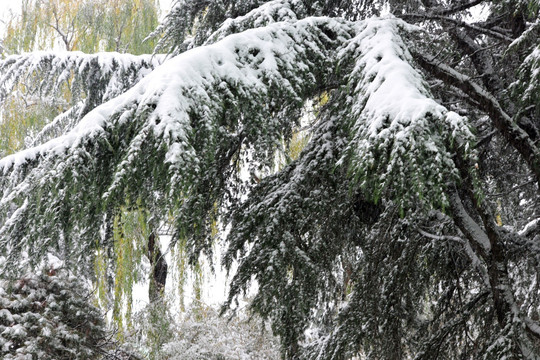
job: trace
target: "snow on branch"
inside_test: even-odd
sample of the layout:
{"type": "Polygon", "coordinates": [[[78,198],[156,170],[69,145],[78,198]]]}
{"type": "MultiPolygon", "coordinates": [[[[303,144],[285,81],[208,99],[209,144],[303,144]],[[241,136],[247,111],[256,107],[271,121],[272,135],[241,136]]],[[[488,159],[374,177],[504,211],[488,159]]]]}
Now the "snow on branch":
{"type": "Polygon", "coordinates": [[[397,19],[368,21],[358,26],[358,35],[341,51],[342,67],[351,66],[351,73],[348,79],[351,92],[349,100],[352,104],[351,115],[353,139],[348,149],[352,157],[352,172],[362,186],[373,191],[375,200],[385,191],[401,199],[402,205],[406,205],[407,197],[426,198],[446,205],[444,189],[457,174],[452,158],[453,149],[456,145],[466,152],[470,151],[473,138],[466,119],[438,104],[433,98],[420,72],[414,68],[411,56],[399,34],[409,26],[397,19]]]}
{"type": "Polygon", "coordinates": [[[540,218],[536,218],[527,223],[519,232],[518,230],[518,235],[523,236],[528,236],[532,233],[537,232],[540,228],[540,218]]]}
{"type": "MultiPolygon", "coordinates": [[[[532,107],[536,109],[536,116],[540,116],[540,107],[538,107],[540,100],[540,44],[539,44],[532,48],[520,67],[519,72],[519,79],[511,85],[520,98],[520,102],[526,106],[530,105],[532,107]]],[[[540,33],[540,25],[537,25],[537,32],[540,33]]],[[[537,23],[540,24],[540,19],[537,23]]]]}
{"type": "Polygon", "coordinates": [[[273,23],[284,21],[294,22],[303,15],[307,12],[302,2],[298,0],[272,0],[256,8],[245,15],[235,18],[225,20],[223,24],[213,34],[209,36],[205,43],[208,44],[213,43],[222,39],[226,36],[234,33],[238,33],[248,29],[256,28],[266,26],[273,23]]]}
{"type": "Polygon", "coordinates": [[[86,54],[78,51],[74,52],[41,51],[10,56],[0,61],[0,101],[4,100],[7,95],[20,83],[24,84],[28,93],[35,93],[39,95],[54,94],[58,92],[64,84],[69,86],[74,98],[79,98],[83,95],[89,98],[94,97],[94,102],[101,102],[117,96],[126,90],[150,72],[165,59],[162,55],[153,56],[147,55],[135,56],[130,54],[108,53],[86,54]]]}
{"type": "Polygon", "coordinates": [[[444,22],[456,25],[464,28],[470,30],[475,31],[479,33],[487,35],[507,43],[512,43],[514,39],[506,35],[488,28],[483,27],[479,24],[471,24],[464,21],[447,16],[442,15],[438,13],[426,12],[428,13],[410,13],[399,16],[405,20],[419,21],[434,20],[444,22]]]}
{"type": "Polygon", "coordinates": [[[308,13],[304,2],[299,0],[280,0],[264,1],[256,0],[246,4],[239,4],[231,5],[234,1],[226,1],[226,4],[217,4],[210,1],[203,1],[193,2],[180,0],[175,2],[171,10],[158,27],[148,38],[159,38],[155,51],[166,51],[175,55],[197,46],[214,43],[233,33],[239,33],[245,30],[266,26],[273,23],[285,21],[293,22],[305,17],[308,13]],[[211,22],[224,15],[220,6],[228,7],[227,18],[223,18],[218,29],[211,22]],[[193,36],[192,33],[194,28],[198,29],[193,36]]]}
{"type": "MultiPolygon", "coordinates": [[[[244,143],[252,148],[255,160],[271,155],[285,132],[294,125],[304,101],[318,90],[317,84],[324,82],[329,54],[337,46],[332,39],[345,37],[350,28],[346,22],[319,18],[312,18],[292,23],[280,23],[230,36],[213,45],[197,48],[165,62],[127,91],[92,110],[69,132],[45,143],[0,160],[0,187],[3,191],[0,207],[0,218],[3,250],[8,251],[17,240],[28,242],[44,237],[75,240],[84,237],[87,242],[79,241],[84,246],[94,243],[102,212],[109,206],[119,206],[130,200],[141,198],[146,206],[157,208],[164,212],[189,203],[179,201],[189,195],[194,199],[190,206],[201,207],[214,204],[218,199],[201,202],[201,198],[221,194],[226,169],[231,166],[230,157],[244,143]],[[29,199],[29,206],[12,221],[8,221],[17,205],[22,199],[29,199]],[[212,183],[217,194],[210,193],[206,182],[212,183]],[[19,228],[16,223],[24,220],[30,226],[19,228]],[[163,204],[164,198],[169,200],[168,206],[163,204]]],[[[203,216],[205,209],[179,212],[188,218],[180,221],[190,222],[192,230],[196,214],[203,216]]]]}
{"type": "Polygon", "coordinates": [[[84,101],[79,101],[67,110],[58,115],[42,128],[34,137],[30,145],[34,147],[47,141],[60,136],[67,132],[77,125],[81,111],[84,107],[84,101]]]}

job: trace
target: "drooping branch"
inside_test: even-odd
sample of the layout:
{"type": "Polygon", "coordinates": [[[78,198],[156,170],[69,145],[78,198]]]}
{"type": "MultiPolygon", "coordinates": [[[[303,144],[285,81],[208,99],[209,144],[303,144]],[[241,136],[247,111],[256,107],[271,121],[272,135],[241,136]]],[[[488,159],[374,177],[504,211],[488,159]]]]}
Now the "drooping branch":
{"type": "Polygon", "coordinates": [[[121,94],[134,85],[165,60],[164,56],[158,55],[154,56],[146,55],[136,56],[129,54],[108,53],[86,54],[79,51],[67,52],[41,51],[24,54],[10,56],[0,61],[0,105],[11,95],[18,84],[25,83],[26,93],[44,96],[60,97],[64,86],[68,86],[74,99],[84,98],[85,105],[77,116],[81,118],[96,106],[121,94]]]}
{"type": "Polygon", "coordinates": [[[474,249],[486,265],[491,293],[493,298],[495,314],[502,329],[511,322],[516,320],[523,323],[528,334],[533,337],[538,338],[540,327],[525,315],[521,314],[517,305],[509,273],[507,250],[504,245],[503,234],[487,210],[485,203],[478,200],[473,191],[473,185],[470,179],[467,162],[458,154],[455,160],[462,177],[464,192],[472,205],[470,210],[463,203],[457,190],[451,191],[450,200],[450,207],[453,214],[454,222],[472,244],[479,244],[474,249]],[[479,220],[473,219],[472,215],[479,220]]]}
{"type": "Polygon", "coordinates": [[[422,345],[422,350],[416,355],[415,360],[429,359],[434,358],[434,352],[438,354],[438,349],[447,337],[452,336],[453,333],[461,327],[465,326],[477,307],[484,306],[488,298],[489,292],[487,291],[481,291],[470,300],[462,306],[455,312],[456,316],[446,323],[433,333],[427,342],[422,345]]]}
{"type": "MultiPolygon", "coordinates": [[[[68,209],[72,219],[80,224],[70,227],[77,245],[83,247],[93,244],[98,227],[87,224],[97,222],[104,206],[122,206],[127,199],[140,199],[160,217],[168,209],[177,209],[175,223],[178,232],[188,237],[193,249],[208,249],[206,215],[228,194],[225,186],[235,181],[230,160],[234,153],[229,151],[244,142],[259,162],[273,162],[274,147],[291,126],[291,119],[299,119],[304,99],[318,91],[317,84],[326,82],[328,59],[335,52],[339,39],[346,39],[351,31],[350,23],[314,18],[291,23],[282,23],[230,36],[217,43],[171,59],[145,77],[129,90],[88,112],[75,127],[60,137],[0,160],[0,187],[3,193],[0,202],[1,253],[5,253],[12,245],[26,243],[47,233],[55,234],[60,230],[54,224],[62,218],[62,208],[68,209]],[[51,194],[56,191],[71,195],[69,203],[41,193],[51,194]],[[225,180],[216,185],[213,181],[221,175],[225,180]],[[294,45],[310,43],[308,48],[294,45]],[[27,197],[30,205],[22,208],[27,197]],[[191,199],[180,202],[187,194],[191,199]],[[81,227],[90,231],[78,232],[81,227]]],[[[9,58],[6,62],[16,63],[20,58],[9,58]]],[[[9,78],[17,77],[6,68],[9,78]]],[[[52,234],[51,239],[60,237],[52,234]]]]}
{"type": "Polygon", "coordinates": [[[489,283],[498,320],[502,328],[506,325],[512,315],[514,299],[510,285],[503,251],[499,240],[491,229],[483,229],[469,214],[462,202],[456,190],[450,195],[450,204],[455,223],[472,245],[474,250],[479,253],[480,256],[485,263],[488,271],[489,283]]]}
{"type": "Polygon", "coordinates": [[[418,194],[432,202],[445,201],[442,195],[447,179],[441,184],[441,174],[446,173],[450,178],[456,173],[446,164],[451,164],[453,150],[449,150],[442,139],[450,134],[458,145],[468,149],[473,139],[465,119],[447,109],[432,98],[420,71],[414,65],[399,33],[403,21],[373,21],[354,38],[350,42],[340,55],[341,66],[349,66],[353,69],[347,80],[354,92],[351,98],[351,110],[346,116],[351,118],[354,135],[348,149],[351,155],[351,167],[353,175],[367,186],[375,185],[372,192],[375,199],[383,189],[392,188],[403,206],[418,194]],[[411,155],[421,157],[428,153],[433,161],[427,166],[421,163],[412,163],[407,160],[411,155]],[[416,181],[431,178],[429,187],[425,187],[426,182],[416,181]],[[396,45],[390,49],[387,45],[389,41],[396,45]],[[435,132],[443,135],[434,136],[435,132]]]}
{"type": "Polygon", "coordinates": [[[471,262],[474,267],[476,267],[485,285],[489,286],[489,277],[485,265],[482,261],[478,255],[476,251],[474,251],[472,246],[468,239],[456,236],[444,235],[438,235],[432,234],[421,229],[418,229],[418,232],[422,235],[428,238],[438,241],[448,241],[455,242],[463,246],[463,250],[471,262]]]}

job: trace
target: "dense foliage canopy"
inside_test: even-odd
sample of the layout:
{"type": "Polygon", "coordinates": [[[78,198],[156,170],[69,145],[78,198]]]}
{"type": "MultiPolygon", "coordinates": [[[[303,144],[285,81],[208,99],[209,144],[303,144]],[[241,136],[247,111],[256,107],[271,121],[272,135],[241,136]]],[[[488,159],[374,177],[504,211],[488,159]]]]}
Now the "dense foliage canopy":
{"type": "Polygon", "coordinates": [[[284,359],[346,359],[361,354],[370,359],[495,359],[536,359],[540,357],[540,246],[540,95],[540,3],[536,0],[408,0],[402,1],[324,0],[179,0],[148,39],[156,39],[155,57],[97,53],[31,53],[7,56],[0,64],[2,92],[7,93],[23,84],[45,98],[66,90],[74,94],[73,107],[56,117],[30,147],[0,160],[0,253],[8,263],[34,262],[51,252],[82,273],[91,273],[97,254],[114,254],[119,226],[131,213],[143,214],[148,255],[155,283],[163,288],[167,270],[158,243],[157,231],[164,223],[172,224],[172,245],[181,244],[195,265],[201,254],[210,255],[218,237],[226,248],[222,263],[231,274],[231,284],[224,312],[237,309],[237,301],[255,283],[259,286],[250,307],[269,322],[281,341],[284,359]],[[304,137],[305,146],[299,154],[293,151],[297,137],[304,137]]]}

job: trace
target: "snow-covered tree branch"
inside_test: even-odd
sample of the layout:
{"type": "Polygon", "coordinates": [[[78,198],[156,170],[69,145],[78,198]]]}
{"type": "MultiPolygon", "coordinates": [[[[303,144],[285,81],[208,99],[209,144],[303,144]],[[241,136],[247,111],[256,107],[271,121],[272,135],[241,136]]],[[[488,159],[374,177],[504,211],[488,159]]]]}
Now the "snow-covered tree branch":
{"type": "MultiPolygon", "coordinates": [[[[288,359],[450,359],[539,358],[540,252],[538,245],[540,155],[538,1],[514,0],[492,1],[322,1],[310,0],[234,1],[178,0],[149,38],[158,42],[154,55],[65,52],[33,52],[0,59],[1,121],[15,108],[14,94],[62,107],[27,141],[25,149],[0,159],[0,253],[12,274],[20,270],[19,263],[39,264],[45,256],[54,252],[69,268],[91,277],[104,276],[105,260],[136,262],[147,256],[152,289],[149,300],[159,306],[168,272],[167,253],[177,248],[194,266],[220,243],[231,286],[222,313],[237,312],[244,294],[255,291],[248,307],[271,324],[281,343],[282,357],[288,359]],[[169,249],[161,248],[157,228],[171,226],[169,249]]],[[[125,267],[117,266],[116,293],[127,277],[125,267]]]]}

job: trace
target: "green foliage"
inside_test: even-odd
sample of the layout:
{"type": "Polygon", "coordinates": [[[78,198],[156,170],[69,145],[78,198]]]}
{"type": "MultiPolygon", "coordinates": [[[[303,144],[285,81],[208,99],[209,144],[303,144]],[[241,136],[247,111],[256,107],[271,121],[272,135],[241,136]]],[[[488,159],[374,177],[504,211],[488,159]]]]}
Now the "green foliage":
{"type": "Polygon", "coordinates": [[[409,52],[399,33],[405,31],[406,25],[397,21],[393,23],[373,21],[357,30],[357,34],[340,53],[340,70],[351,74],[346,77],[348,92],[344,91],[342,104],[347,104],[348,110],[343,112],[343,117],[349,117],[352,140],[348,147],[352,175],[366,193],[372,194],[372,200],[376,202],[382,197],[393,199],[403,208],[426,206],[446,207],[445,189],[449,181],[457,181],[457,171],[452,159],[455,152],[462,152],[464,156],[470,156],[469,150],[472,146],[473,136],[465,119],[455,113],[449,112],[431,99],[431,95],[418,70],[412,67],[409,52]],[[386,42],[389,37],[393,47],[389,50],[386,42]],[[424,159],[430,159],[429,164],[424,159]]]}
{"type": "MultiPolygon", "coordinates": [[[[513,84],[514,86],[514,95],[521,104],[522,111],[519,115],[528,115],[532,117],[537,117],[540,115],[538,107],[536,106],[540,101],[538,84],[540,80],[540,44],[529,48],[530,53],[528,53],[520,68],[518,73],[519,81],[513,84]]],[[[530,34],[525,34],[529,37],[536,37],[540,31],[540,25],[536,25],[536,29],[532,30],[530,34]]]]}
{"type": "Polygon", "coordinates": [[[132,326],[132,315],[133,287],[142,276],[139,269],[143,257],[146,252],[147,240],[150,234],[143,209],[134,211],[124,211],[115,217],[113,224],[113,229],[114,249],[116,257],[113,262],[115,270],[113,297],[114,295],[113,310],[113,320],[118,330],[119,341],[123,340],[124,333],[124,329],[129,330],[132,326]]]}
{"type": "MultiPolygon", "coordinates": [[[[230,77],[231,71],[222,72],[218,67],[208,80],[199,75],[203,81],[195,91],[184,91],[171,86],[178,102],[190,106],[179,115],[168,111],[169,104],[156,107],[154,96],[120,97],[126,103],[105,107],[116,112],[95,131],[90,131],[86,140],[73,143],[75,147],[66,153],[50,153],[50,160],[63,170],[59,172],[49,172],[49,165],[38,170],[40,164],[31,173],[20,173],[8,163],[3,171],[16,170],[9,177],[21,175],[27,183],[37,185],[31,178],[39,175],[43,194],[29,202],[29,206],[12,215],[20,218],[27,209],[40,218],[33,226],[54,233],[62,233],[68,248],[85,253],[94,246],[103,219],[100,214],[111,207],[118,208],[131,199],[140,199],[142,207],[146,209],[156,218],[164,218],[171,211],[175,218],[178,238],[187,237],[189,250],[194,254],[210,249],[213,222],[205,216],[215,213],[215,204],[222,204],[230,192],[225,189],[237,176],[232,161],[245,149],[253,152],[254,157],[262,165],[269,165],[282,134],[290,133],[291,124],[289,119],[298,115],[302,106],[301,98],[312,92],[314,80],[326,74],[307,70],[324,68],[326,47],[333,47],[332,43],[322,31],[328,26],[322,21],[313,27],[311,21],[288,27],[271,28],[260,31],[261,47],[253,53],[242,45],[234,45],[235,41],[245,42],[244,37],[230,38],[230,53],[223,53],[222,47],[208,49],[214,57],[233,56],[237,61],[236,79],[230,77]],[[261,44],[273,44],[266,31],[280,36],[288,42],[299,41],[303,38],[320,46],[282,54],[281,47],[265,48],[261,44]],[[263,49],[267,56],[276,57],[274,68],[264,69],[254,83],[250,76],[253,64],[263,61],[263,49]],[[244,110],[251,115],[240,123],[244,110]],[[273,99],[267,107],[269,98],[281,98],[279,105],[273,99]],[[297,63],[297,67],[290,67],[290,63],[297,63]],[[58,228],[55,223],[66,224],[58,228]],[[55,195],[62,194],[62,201],[55,195]],[[82,233],[74,229],[86,229],[82,233]]],[[[25,235],[8,224],[2,230],[16,237],[21,236],[32,242],[43,236],[30,231],[25,235]]],[[[151,79],[146,78],[136,86],[143,90],[151,79]]],[[[22,191],[18,195],[25,197],[33,192],[22,191]]],[[[9,255],[13,258],[16,254],[15,247],[9,255]]],[[[99,111],[88,115],[98,116],[99,111]]],[[[179,69],[186,65],[178,64],[179,69]]],[[[187,88],[193,85],[181,85],[187,88]]]]}
{"type": "Polygon", "coordinates": [[[32,99],[26,99],[20,95],[20,91],[13,91],[13,94],[4,100],[0,115],[1,120],[0,125],[0,156],[6,156],[14,153],[26,147],[33,137],[37,133],[46,125],[47,121],[55,116],[61,106],[53,102],[45,106],[37,102],[33,102],[32,99]]]}
{"type": "Polygon", "coordinates": [[[82,32],[79,36],[75,47],[83,52],[90,53],[98,51],[114,51],[124,53],[130,53],[135,55],[148,54],[153,51],[155,43],[151,40],[145,41],[146,36],[158,25],[159,8],[156,0],[145,0],[127,1],[123,0],[109,1],[87,1],[83,3],[78,11],[81,27],[93,30],[82,32]]]}
{"type": "Polygon", "coordinates": [[[186,245],[186,241],[181,239],[176,242],[176,246],[171,249],[171,256],[177,268],[173,272],[173,280],[176,286],[177,294],[179,301],[179,309],[183,314],[186,310],[185,301],[186,288],[186,284],[189,272],[188,260],[186,245]]]}

